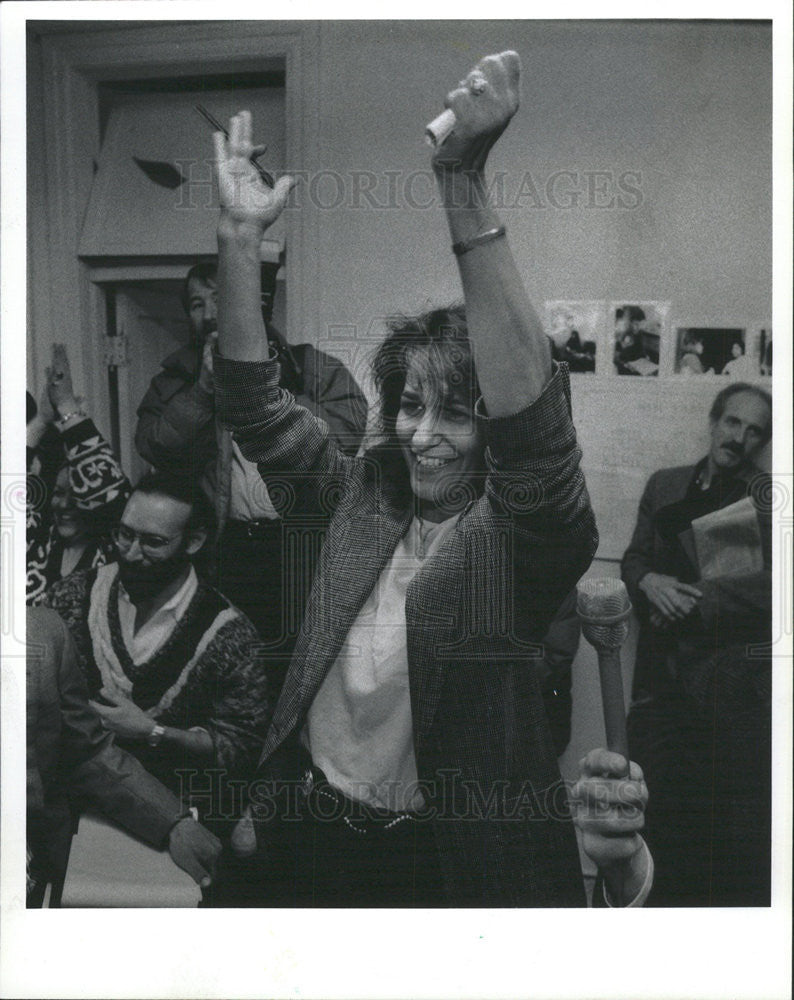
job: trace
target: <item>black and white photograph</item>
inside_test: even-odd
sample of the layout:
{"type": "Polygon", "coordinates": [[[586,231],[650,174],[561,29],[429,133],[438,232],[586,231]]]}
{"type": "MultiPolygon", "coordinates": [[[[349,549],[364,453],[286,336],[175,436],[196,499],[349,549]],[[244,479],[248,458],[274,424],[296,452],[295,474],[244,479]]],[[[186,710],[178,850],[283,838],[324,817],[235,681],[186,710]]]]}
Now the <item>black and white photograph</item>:
{"type": "Polygon", "coordinates": [[[675,373],[683,375],[725,375],[735,378],[752,378],[760,375],[760,365],[756,345],[748,344],[746,330],[734,328],[679,327],[676,332],[676,344],[675,373]]]}
{"type": "MultiPolygon", "coordinates": [[[[772,327],[785,303],[771,236],[792,207],[773,203],[773,57],[792,32],[788,19],[677,18],[502,19],[302,14],[271,21],[250,7],[88,2],[2,5],[2,338],[3,996],[676,997],[784,997],[791,819],[772,805],[790,800],[790,734],[773,729],[773,704],[790,705],[790,536],[793,508],[789,412],[772,377],[772,327]],[[650,975],[667,934],[677,956],[662,987],[650,975]],[[764,971],[745,969],[733,941],[749,941],[764,971]],[[701,942],[683,927],[710,927],[701,942]],[[704,953],[725,963],[716,978],[704,953]]],[[[790,376],[791,338],[782,337],[776,374],[790,376]]]]}
{"type": "Polygon", "coordinates": [[[669,303],[645,302],[635,303],[612,304],[611,310],[614,326],[613,342],[612,346],[614,371],[620,375],[643,376],[658,376],[663,332],[666,317],[669,310],[669,303]]]}
{"type": "Polygon", "coordinates": [[[578,373],[595,373],[597,348],[603,326],[605,314],[605,302],[550,301],[546,303],[545,311],[547,332],[551,342],[553,360],[566,362],[570,371],[578,373]]]}

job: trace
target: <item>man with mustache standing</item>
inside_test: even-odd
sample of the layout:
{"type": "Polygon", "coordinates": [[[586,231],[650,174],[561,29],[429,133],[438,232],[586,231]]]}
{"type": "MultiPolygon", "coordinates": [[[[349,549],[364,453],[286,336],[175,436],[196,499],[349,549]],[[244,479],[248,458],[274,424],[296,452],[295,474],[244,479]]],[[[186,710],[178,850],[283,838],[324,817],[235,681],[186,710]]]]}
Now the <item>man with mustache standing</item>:
{"type": "Polygon", "coordinates": [[[710,411],[710,446],[708,454],[694,466],[663,469],[652,474],[641,500],[634,534],[622,561],[622,573],[640,622],[629,733],[631,757],[642,766],[651,793],[646,818],[647,839],[656,863],[656,880],[648,905],[769,905],[771,816],[771,478],[753,463],[772,435],[772,403],[767,391],[756,385],[736,381],[717,394],[710,411]]]}
{"type": "Polygon", "coordinates": [[[119,562],[74,574],[49,590],[47,603],[60,614],[72,633],[95,709],[123,747],[134,753],[149,771],[185,798],[198,795],[197,805],[210,808],[202,817],[210,820],[239,813],[240,803],[223,798],[234,790],[228,781],[246,774],[257,761],[269,713],[268,693],[260,640],[250,621],[221,595],[198,578],[192,562],[212,532],[213,512],[207,500],[189,481],[156,471],[143,477],[131,494],[114,535],[119,562]]]}

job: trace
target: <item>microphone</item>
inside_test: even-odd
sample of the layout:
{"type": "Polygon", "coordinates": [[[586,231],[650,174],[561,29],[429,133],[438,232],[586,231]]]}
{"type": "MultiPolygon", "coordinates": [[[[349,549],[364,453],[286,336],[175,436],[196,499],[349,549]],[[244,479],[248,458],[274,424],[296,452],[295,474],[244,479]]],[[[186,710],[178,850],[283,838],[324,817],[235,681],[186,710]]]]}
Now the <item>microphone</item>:
{"type": "Polygon", "coordinates": [[[612,578],[596,578],[580,581],[577,587],[577,613],[581,621],[583,634],[597,652],[607,744],[607,748],[624,756],[628,767],[629,757],[620,655],[620,649],[628,634],[628,619],[632,608],[625,585],[621,580],[612,578]]]}

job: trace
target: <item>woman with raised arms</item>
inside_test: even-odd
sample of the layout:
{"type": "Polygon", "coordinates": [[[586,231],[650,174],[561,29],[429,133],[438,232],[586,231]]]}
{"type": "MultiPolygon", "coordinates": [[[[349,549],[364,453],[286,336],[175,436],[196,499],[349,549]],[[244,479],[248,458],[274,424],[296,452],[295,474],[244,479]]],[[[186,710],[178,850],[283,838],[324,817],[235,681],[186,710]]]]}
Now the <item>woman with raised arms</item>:
{"type": "MultiPolygon", "coordinates": [[[[549,344],[527,296],[499,219],[485,198],[485,157],[518,108],[520,63],[516,53],[486,57],[446,98],[457,125],[432,158],[463,286],[465,309],[442,309],[394,323],[373,364],[384,441],[356,460],[340,453],[324,425],[279,388],[259,304],[259,248],[263,235],[283,209],[293,180],[284,176],[270,190],[252,165],[251,114],[242,111],[215,140],[221,207],[219,227],[219,353],[215,367],[219,410],[247,459],[257,462],[263,478],[278,477],[289,497],[285,518],[326,517],[327,531],[292,662],[266,738],[251,803],[262,874],[262,905],[353,906],[583,906],[585,898],[574,831],[531,658],[558,607],[592,560],[598,537],[579,462],[565,366],[552,366],[549,344]]],[[[605,898],[613,905],[639,905],[649,890],[653,863],[640,835],[647,792],[638,767],[607,751],[595,750],[585,758],[574,794],[585,849],[603,872],[605,898]]]]}

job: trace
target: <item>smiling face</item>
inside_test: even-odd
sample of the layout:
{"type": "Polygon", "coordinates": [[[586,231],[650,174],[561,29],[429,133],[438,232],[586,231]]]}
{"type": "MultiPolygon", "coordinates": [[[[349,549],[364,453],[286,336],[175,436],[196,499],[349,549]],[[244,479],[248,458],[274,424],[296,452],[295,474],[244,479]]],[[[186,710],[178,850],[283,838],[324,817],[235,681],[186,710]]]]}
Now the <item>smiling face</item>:
{"type": "Polygon", "coordinates": [[[721,416],[711,422],[711,444],[709,458],[712,468],[724,472],[733,472],[753,460],[766,442],[768,428],[771,421],[771,414],[765,401],[753,392],[738,392],[727,399],[721,416]]]}
{"type": "Polygon", "coordinates": [[[75,545],[82,541],[86,533],[86,527],[81,514],[73,502],[68,470],[65,466],[59,472],[56,479],[51,498],[51,506],[55,528],[62,542],[67,545],[75,545]]]}
{"type": "Polygon", "coordinates": [[[440,522],[458,512],[462,485],[472,482],[476,474],[482,471],[484,460],[484,435],[475,418],[473,392],[459,368],[452,368],[445,379],[436,360],[431,360],[427,347],[412,351],[395,426],[396,435],[409,472],[412,491],[419,500],[421,517],[440,522]]]}
{"type": "Polygon", "coordinates": [[[127,502],[116,536],[120,579],[133,602],[155,597],[175,581],[185,576],[190,562],[190,556],[203,544],[203,538],[191,536],[188,530],[190,505],[167,495],[135,491],[127,502]]]}

